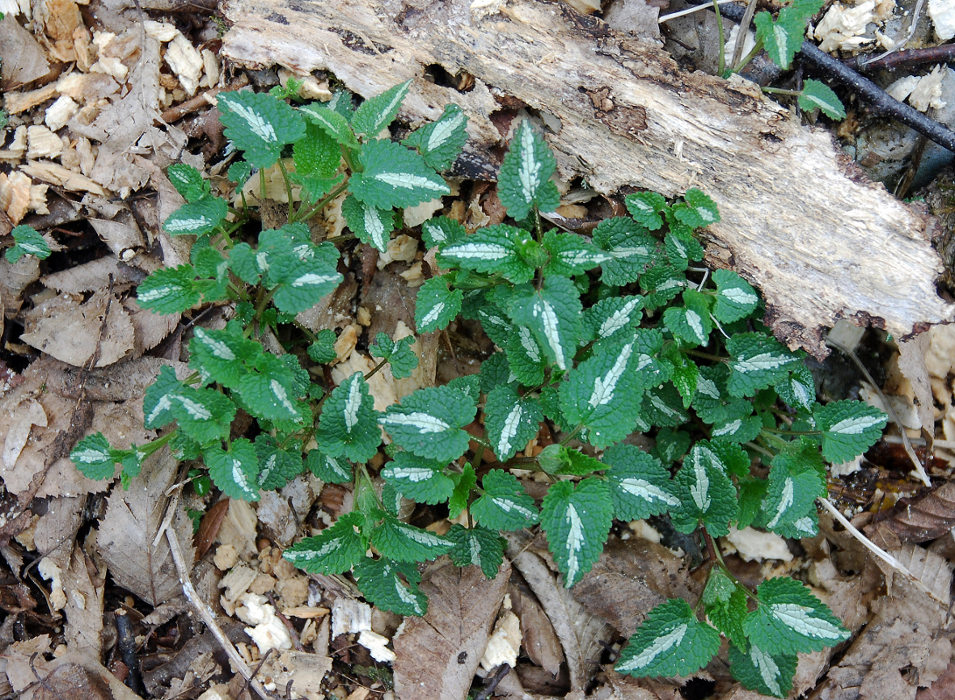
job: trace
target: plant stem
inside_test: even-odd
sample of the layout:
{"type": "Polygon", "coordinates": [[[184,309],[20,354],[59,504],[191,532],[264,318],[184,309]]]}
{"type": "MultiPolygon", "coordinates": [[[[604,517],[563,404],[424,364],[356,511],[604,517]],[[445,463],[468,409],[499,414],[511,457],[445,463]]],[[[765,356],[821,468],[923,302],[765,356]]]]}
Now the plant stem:
{"type": "Polygon", "coordinates": [[[294,213],[292,192],[290,179],[289,178],[289,174],[283,161],[281,158],[277,161],[282,174],[288,201],[288,218],[290,222],[294,213]]]}
{"type": "Polygon", "coordinates": [[[742,59],[742,60],[731,69],[730,73],[738,73],[751,61],[756,57],[763,48],[763,43],[760,39],[754,46],[742,59]]]}
{"type": "Polygon", "coordinates": [[[370,370],[368,374],[365,375],[364,379],[367,381],[382,369],[389,361],[385,359],[378,363],[374,368],[370,370]]]}
{"type": "Polygon", "coordinates": [[[725,44],[724,27],[722,17],[719,6],[718,0],[713,0],[713,7],[716,14],[718,33],[718,45],[719,49],[718,54],[718,74],[722,76],[725,69],[725,44]]]}

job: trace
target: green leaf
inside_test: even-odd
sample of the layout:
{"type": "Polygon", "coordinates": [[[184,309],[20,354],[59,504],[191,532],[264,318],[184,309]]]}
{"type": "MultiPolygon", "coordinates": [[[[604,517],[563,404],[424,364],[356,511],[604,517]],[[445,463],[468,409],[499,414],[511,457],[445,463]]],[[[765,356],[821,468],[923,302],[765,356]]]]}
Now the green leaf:
{"type": "Polygon", "coordinates": [[[140,307],[162,314],[170,314],[182,312],[197,304],[201,298],[196,279],[196,274],[192,265],[184,264],[173,268],[162,268],[155,271],[143,280],[137,288],[137,302],[140,307]]]}
{"type": "Polygon", "coordinates": [[[229,264],[230,270],[244,282],[253,286],[258,283],[261,275],[259,267],[256,260],[256,253],[246,242],[241,242],[232,247],[229,253],[229,264]]]}
{"type": "Polygon", "coordinates": [[[478,525],[472,528],[465,528],[458,524],[453,524],[446,537],[455,544],[449,552],[450,558],[455,565],[461,567],[472,565],[479,566],[487,579],[493,579],[497,574],[503,561],[504,550],[506,545],[506,540],[498,533],[478,525]]]}
{"type": "Polygon", "coordinates": [[[359,158],[363,170],[353,174],[349,183],[349,190],[361,202],[382,209],[410,207],[451,192],[443,178],[430,169],[420,155],[399,144],[389,141],[371,141],[363,146],[359,158]]]}
{"type": "Polygon", "coordinates": [[[643,298],[637,295],[608,297],[599,301],[584,312],[584,326],[589,329],[588,337],[592,339],[603,340],[622,337],[638,326],[642,316],[643,298]]]}
{"type": "Polygon", "coordinates": [[[464,226],[458,221],[445,217],[435,217],[427,221],[422,224],[422,237],[428,249],[441,245],[460,242],[466,238],[467,232],[464,226]]]}
{"type": "Polygon", "coordinates": [[[613,258],[607,253],[597,249],[588,243],[580,235],[569,233],[561,233],[551,230],[544,234],[542,244],[544,248],[550,255],[549,261],[543,270],[543,275],[554,275],[570,277],[581,274],[613,258]]]}
{"type": "Polygon", "coordinates": [[[356,371],[331,392],[322,408],[316,440],[322,452],[332,457],[344,457],[356,462],[365,462],[375,455],[382,439],[376,423],[376,414],[367,384],[362,373],[356,371]]]}
{"type": "Polygon", "coordinates": [[[748,651],[744,651],[734,643],[729,649],[730,670],[734,678],[748,689],[767,695],[784,698],[789,695],[798,660],[796,654],[775,653],[771,654],[752,644],[748,645],[748,651]]]}
{"type": "Polygon", "coordinates": [[[775,386],[776,392],[790,407],[811,411],[816,395],[815,383],[812,373],[804,363],[800,363],[791,369],[789,376],[785,379],[778,382],[775,386]]]}
{"type": "Polygon", "coordinates": [[[673,370],[670,380],[678,391],[683,401],[683,409],[687,408],[691,405],[696,392],[699,379],[699,367],[686,355],[682,352],[677,351],[667,357],[673,366],[673,370]]]}
{"type": "Polygon", "coordinates": [[[307,353],[310,359],[320,364],[326,364],[334,361],[337,357],[337,353],[335,349],[335,344],[337,339],[334,331],[329,329],[321,329],[316,335],[316,340],[308,346],[307,353]]]}
{"type": "Polygon", "coordinates": [[[373,344],[369,346],[369,353],[374,357],[379,357],[388,361],[390,365],[393,377],[397,379],[408,377],[418,365],[418,358],[410,346],[416,342],[414,336],[407,336],[396,341],[392,341],[386,333],[378,333],[373,344]]]}
{"type": "Polygon", "coordinates": [[[378,420],[392,438],[395,443],[419,456],[448,463],[459,457],[467,450],[471,436],[462,428],[474,420],[476,409],[475,400],[459,390],[444,386],[420,389],[402,399],[401,403],[389,406],[385,413],[379,415],[378,420]]]}
{"type": "Polygon", "coordinates": [[[762,506],[764,527],[785,537],[802,538],[817,535],[818,526],[815,499],[827,496],[826,470],[817,446],[810,440],[803,438],[791,443],[773,458],[768,481],[768,487],[762,506]]]}
{"type": "Polygon", "coordinates": [[[187,202],[195,202],[211,194],[210,184],[204,179],[199,171],[192,166],[182,163],[177,163],[169,166],[167,176],[179,194],[185,198],[187,202]]]}
{"type": "Polygon", "coordinates": [[[537,456],[538,463],[545,473],[559,475],[574,475],[581,476],[590,474],[595,471],[601,471],[607,468],[606,464],[577,450],[555,443],[544,448],[537,456]]]}
{"type": "Polygon", "coordinates": [[[189,363],[190,367],[205,374],[212,381],[233,389],[238,387],[241,379],[247,372],[246,365],[263,352],[261,345],[244,337],[238,328],[222,330],[209,330],[197,326],[189,345],[190,358],[189,363]]]}
{"type": "MultiPolygon", "coordinates": [[[[704,254],[703,247],[690,233],[683,231],[683,227],[673,223],[670,232],[664,237],[664,249],[670,263],[677,269],[686,270],[690,263],[701,260],[704,254]]],[[[688,209],[684,207],[673,209],[678,213],[686,213],[688,209]]]]}
{"type": "Polygon", "coordinates": [[[485,406],[485,427],[491,446],[500,462],[505,462],[527,446],[528,442],[536,436],[540,428],[540,423],[543,419],[543,413],[538,402],[532,398],[521,398],[511,384],[494,387],[488,394],[485,406]]]}
{"type": "Polygon", "coordinates": [[[734,644],[745,645],[746,641],[742,625],[748,611],[747,594],[720,566],[712,566],[702,597],[708,620],[734,644]]]}
{"type": "Polygon", "coordinates": [[[801,109],[808,112],[818,108],[829,118],[839,121],[846,118],[846,111],[841,101],[833,90],[824,83],[813,79],[805,79],[802,92],[798,96],[797,101],[801,109]]]}
{"type": "Polygon", "coordinates": [[[334,291],[344,278],[337,270],[338,252],[334,245],[327,241],[319,245],[303,244],[294,246],[292,250],[284,254],[270,255],[268,274],[270,283],[277,285],[273,298],[274,305],[281,311],[293,314],[311,308],[324,296],[334,291]]]}
{"type": "Polygon", "coordinates": [[[339,144],[351,148],[357,148],[359,144],[346,118],[337,112],[319,103],[308,103],[297,108],[307,119],[311,123],[315,124],[339,144]]]}
{"type": "Polygon", "coordinates": [[[230,181],[236,184],[238,189],[241,189],[252,175],[252,167],[246,160],[239,160],[232,163],[227,170],[227,176],[230,181]]]}
{"type": "Polygon", "coordinates": [[[313,475],[325,482],[340,484],[350,483],[353,478],[352,465],[342,458],[330,457],[319,450],[310,450],[306,457],[306,466],[313,475]]]}
{"type": "Polygon", "coordinates": [[[418,290],[415,305],[415,323],[418,333],[427,333],[444,329],[460,313],[463,300],[463,291],[456,289],[448,289],[449,275],[443,275],[430,278],[418,290]]]}
{"type": "Polygon", "coordinates": [[[697,188],[689,188],[684,195],[685,206],[674,207],[674,216],[682,223],[691,228],[700,228],[719,222],[720,218],[717,207],[713,200],[697,188]]]}
{"type": "Polygon", "coordinates": [[[653,452],[659,457],[663,464],[668,465],[674,462],[681,460],[688,451],[690,446],[690,435],[685,431],[668,428],[662,428],[657,432],[656,442],[653,452]]]}
{"type": "Polygon", "coordinates": [[[340,174],[329,177],[313,174],[309,174],[289,173],[289,180],[293,183],[300,185],[301,189],[300,193],[302,199],[306,204],[311,205],[316,203],[328,194],[344,181],[344,175],[340,174]]]}
{"type": "Polygon", "coordinates": [[[556,161],[547,144],[525,118],[519,126],[501,166],[498,177],[498,196],[510,216],[516,220],[524,219],[535,206],[539,211],[548,212],[556,210],[559,205],[559,194],[555,185],[550,179],[555,170],[556,161]]]}
{"type": "Polygon", "coordinates": [[[790,370],[795,368],[801,361],[800,356],[790,351],[772,337],[762,333],[741,333],[727,339],[725,345],[731,356],[730,367],[731,372],[728,381],[728,388],[731,395],[737,397],[752,396],[760,390],[773,385],[781,380],[786,378],[790,370]]]}
{"type": "Polygon", "coordinates": [[[835,463],[847,462],[862,454],[878,441],[887,422],[887,415],[878,409],[858,401],[843,400],[817,406],[812,413],[817,428],[822,431],[822,453],[826,460],[835,463]]]}
{"type": "Polygon", "coordinates": [[[371,544],[384,556],[398,561],[413,562],[431,560],[449,551],[453,545],[452,541],[439,535],[403,522],[391,515],[386,515],[383,521],[371,534],[371,544]]]}
{"type": "Polygon", "coordinates": [[[504,224],[500,224],[483,228],[468,236],[463,240],[442,245],[437,256],[438,263],[445,268],[457,267],[478,272],[499,274],[516,285],[528,281],[534,276],[534,267],[526,263],[520,252],[528,245],[534,243],[530,233],[523,229],[504,224]]]}
{"type": "Polygon", "coordinates": [[[32,227],[27,225],[17,225],[10,232],[16,243],[6,251],[5,256],[7,261],[14,265],[23,255],[32,255],[40,259],[45,259],[50,256],[51,252],[48,244],[41,234],[32,227]]]}
{"type": "Polygon", "coordinates": [[[259,491],[257,481],[259,465],[253,444],[244,437],[231,442],[229,451],[225,451],[218,443],[203,450],[203,458],[209,470],[210,476],[217,487],[230,498],[251,501],[259,501],[259,491]]]}
{"type": "Polygon", "coordinates": [[[519,530],[536,524],[540,518],[532,498],[527,494],[517,478],[505,470],[492,468],[482,479],[483,494],[471,504],[470,511],[475,520],[483,526],[493,530],[519,530]]]}
{"type": "Polygon", "coordinates": [[[351,126],[357,134],[363,135],[374,138],[395,119],[412,81],[408,80],[391,88],[383,93],[365,100],[356,110],[351,120],[351,126]]]}
{"type": "Polygon", "coordinates": [[[534,386],[542,383],[548,363],[543,350],[531,331],[528,327],[522,325],[513,327],[513,331],[506,339],[503,346],[509,365],[510,371],[519,382],[526,386],[534,386]]]}
{"type": "Polygon", "coordinates": [[[649,270],[640,277],[640,285],[644,293],[644,310],[653,310],[666,304],[676,297],[688,284],[685,276],[681,270],[677,269],[665,258],[660,258],[649,270]]]}
{"type": "Polygon", "coordinates": [[[600,222],[593,232],[593,243],[613,258],[603,264],[601,270],[601,281],[605,284],[613,286],[622,286],[635,281],[640,277],[656,253],[657,243],[644,227],[627,217],[613,217],[600,222]]]}
{"type": "Polygon", "coordinates": [[[453,519],[458,517],[463,510],[467,507],[470,494],[476,483],[476,476],[473,467],[467,462],[460,473],[453,473],[449,476],[455,483],[453,492],[448,500],[449,518],[453,519]]]}
{"type": "Polygon", "coordinates": [[[687,676],[705,666],[717,653],[720,643],[720,635],[715,629],[697,619],[689,605],[684,600],[674,599],[659,605],[651,611],[642,625],[628,641],[614,667],[616,671],[636,677],[661,676],[687,676]]]}
{"type": "Polygon", "coordinates": [[[389,209],[381,209],[359,201],[355,196],[350,195],[342,202],[342,211],[349,229],[363,242],[382,252],[386,251],[390,236],[395,226],[395,213],[389,209]]]}
{"type": "Polygon", "coordinates": [[[714,423],[710,436],[714,441],[726,441],[738,443],[745,443],[757,438],[763,427],[762,420],[757,416],[744,416],[714,423]]]}
{"type": "Polygon", "coordinates": [[[330,178],[336,174],[341,164],[342,155],[340,146],[333,137],[313,121],[307,121],[305,137],[293,143],[293,161],[296,173],[303,175],[313,175],[326,178],[330,178]]]}
{"type": "Polygon", "coordinates": [[[667,427],[675,427],[680,426],[687,422],[689,418],[682,405],[682,398],[672,384],[667,384],[662,386],[649,389],[644,395],[641,403],[640,416],[643,421],[652,425],[667,427]]]}
{"type": "Polygon", "coordinates": [[[455,486],[454,481],[443,473],[444,463],[424,459],[407,452],[398,452],[393,460],[385,465],[381,472],[382,479],[391,484],[404,496],[420,503],[435,504],[449,500],[455,486]]]}
{"type": "Polygon", "coordinates": [[[606,481],[591,476],[579,482],[575,488],[573,482],[563,481],[552,484],[542,502],[541,523],[547,537],[549,549],[559,569],[563,573],[565,586],[569,588],[578,582],[599,558],[608,535],[613,516],[609,487],[606,481]]]}
{"type": "Polygon", "coordinates": [[[284,551],[283,557],[297,567],[309,573],[329,575],[344,573],[364,559],[368,544],[367,540],[361,533],[363,515],[357,512],[350,512],[339,517],[336,523],[321,531],[318,535],[304,538],[284,551]]]}
{"type": "Polygon", "coordinates": [[[663,220],[661,214],[667,207],[666,199],[657,192],[648,191],[630,194],[625,197],[625,206],[635,221],[652,232],[662,228],[663,220]]]}
{"type": "Polygon", "coordinates": [[[220,120],[225,127],[224,135],[233,141],[236,148],[245,152],[245,157],[251,165],[257,168],[268,168],[277,162],[285,145],[294,143],[306,135],[305,121],[301,114],[285,103],[266,93],[254,93],[250,91],[220,93],[217,98],[220,120]]]}
{"type": "Polygon", "coordinates": [[[800,49],[806,27],[805,20],[783,10],[779,14],[778,19],[774,21],[770,13],[765,11],[756,13],[754,20],[757,41],[762,41],[764,47],[771,60],[784,70],[788,69],[795,55],[800,49]]]}
{"type": "Polygon", "coordinates": [[[182,383],[176,378],[174,370],[166,364],[161,368],[156,380],[144,393],[144,427],[149,428],[159,428],[175,420],[179,423],[182,432],[199,443],[228,438],[230,426],[236,410],[235,405],[224,395],[211,389],[198,389],[182,383]]]}
{"type": "Polygon", "coordinates": [[[603,461],[611,467],[606,474],[610,489],[613,506],[613,514],[616,519],[627,521],[645,518],[649,516],[663,513],[679,504],[669,473],[657,459],[633,445],[619,444],[605,450],[603,461]]]}
{"type": "Polygon", "coordinates": [[[427,609],[427,597],[420,591],[418,584],[421,579],[421,575],[414,563],[393,561],[386,559],[369,559],[364,557],[354,565],[353,572],[360,591],[373,604],[383,609],[407,616],[423,616],[427,609]]]}
{"type": "Polygon", "coordinates": [[[688,289],[683,292],[684,307],[669,307],[663,314],[664,324],[675,336],[691,347],[707,344],[713,327],[709,311],[709,304],[706,296],[694,289],[688,289]]]}
{"type": "Polygon", "coordinates": [[[463,148],[467,140],[466,126],[468,118],[457,105],[447,104],[443,113],[437,120],[418,129],[408,136],[403,142],[407,146],[417,149],[429,167],[440,171],[449,168],[463,148]]]}
{"type": "Polygon", "coordinates": [[[749,613],[744,623],[744,630],[751,643],[763,649],[772,649],[780,653],[793,654],[820,650],[848,639],[849,633],[827,607],[813,595],[806,586],[790,578],[774,578],[765,581],[758,586],[757,595],[759,602],[757,609],[749,613]]]}
{"type": "Polygon", "coordinates": [[[653,362],[650,356],[640,353],[636,336],[626,341],[603,345],[595,351],[593,356],[573,369],[559,388],[560,408],[570,425],[579,424],[586,428],[588,442],[599,448],[620,441],[632,431],[636,425],[641,399],[653,362]]]}
{"type": "Polygon", "coordinates": [[[276,490],[285,486],[293,479],[302,473],[304,465],[301,454],[297,449],[281,449],[277,446],[274,438],[265,434],[259,434],[255,439],[254,445],[259,464],[257,482],[260,488],[266,490],[276,490]]]}
{"type": "Polygon", "coordinates": [[[580,318],[582,309],[578,291],[569,277],[546,277],[540,290],[529,286],[515,293],[508,312],[516,322],[529,327],[548,358],[562,371],[572,366],[580,334],[580,318]]]}
{"type": "Polygon", "coordinates": [[[724,323],[729,323],[745,318],[755,311],[758,305],[759,299],[757,292],[744,280],[737,274],[729,270],[722,269],[713,271],[713,278],[717,286],[716,300],[713,313],[717,320],[724,323]]]}
{"type": "Polygon", "coordinates": [[[729,532],[729,523],[737,517],[738,511],[736,491],[718,454],[707,441],[699,441],[689,452],[675,478],[680,505],[670,512],[674,526],[679,532],[690,533],[702,522],[712,536],[723,536],[729,532]]]}
{"type": "Polygon", "coordinates": [[[90,479],[99,480],[113,477],[115,473],[115,462],[112,455],[109,442],[102,433],[98,432],[86,436],[76,444],[70,454],[70,458],[81,472],[90,479]]]}
{"type": "MultiPolygon", "coordinates": [[[[274,355],[267,353],[260,353],[239,379],[236,390],[249,412],[260,418],[279,421],[291,421],[300,425],[311,418],[311,412],[308,407],[301,399],[307,387],[300,385],[293,370],[285,361],[274,355]]],[[[290,360],[297,362],[293,355],[290,360]]]]}

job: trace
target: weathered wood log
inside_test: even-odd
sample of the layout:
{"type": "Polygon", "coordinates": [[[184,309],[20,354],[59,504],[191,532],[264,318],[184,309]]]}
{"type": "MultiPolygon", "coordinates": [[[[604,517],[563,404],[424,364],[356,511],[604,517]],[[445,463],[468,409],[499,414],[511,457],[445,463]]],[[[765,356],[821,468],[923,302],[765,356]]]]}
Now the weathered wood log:
{"type": "Polygon", "coordinates": [[[466,92],[416,79],[403,113],[412,123],[437,117],[446,102],[458,103],[471,118],[469,130],[475,148],[500,145],[501,135],[491,116],[502,108],[495,95],[510,95],[545,115],[562,178],[581,176],[597,191],[610,194],[628,186],[651,189],[671,196],[697,186],[717,201],[723,220],[710,228],[709,260],[735,269],[761,289],[767,301],[768,319],[779,338],[824,356],[823,332],[841,318],[873,324],[901,337],[955,316],[955,308],[938,297],[934,284],[942,265],[929,242],[930,218],[890,196],[881,185],[871,183],[838,151],[827,131],[807,127],[749,83],[682,71],[664,50],[615,33],[598,19],[581,16],[562,3],[537,0],[354,0],[303,3],[299,0],[229,0],[224,11],[233,26],[224,38],[223,54],[244,65],[282,65],[301,73],[325,68],[366,98],[408,78],[419,78],[436,64],[452,75],[467,72],[475,77],[474,87],[466,92]]]}

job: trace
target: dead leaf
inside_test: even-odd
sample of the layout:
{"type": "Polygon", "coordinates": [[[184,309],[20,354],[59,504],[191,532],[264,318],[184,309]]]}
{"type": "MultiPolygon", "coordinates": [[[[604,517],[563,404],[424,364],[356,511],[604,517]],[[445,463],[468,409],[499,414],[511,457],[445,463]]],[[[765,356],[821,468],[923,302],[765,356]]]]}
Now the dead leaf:
{"type": "Polygon", "coordinates": [[[105,587],[105,566],[100,570],[81,545],[77,542],[73,549],[68,569],[64,572],[63,581],[66,592],[66,605],[62,608],[67,620],[64,631],[69,650],[86,653],[92,658],[99,658],[102,650],[103,614],[103,602],[105,587]]]}
{"type": "Polygon", "coordinates": [[[945,623],[952,574],[950,566],[938,555],[914,546],[909,546],[894,554],[942,604],[933,600],[920,588],[901,576],[893,576],[894,580],[887,582],[889,593],[875,601],[873,615],[836,666],[830,669],[827,678],[827,685],[819,696],[821,700],[851,697],[875,700],[915,698],[918,687],[927,687],[946,670],[952,654],[952,645],[942,627],[945,623]]]}
{"type": "Polygon", "coordinates": [[[72,266],[66,269],[50,274],[45,275],[40,279],[44,285],[61,293],[75,294],[94,291],[107,286],[108,279],[111,275],[116,283],[121,283],[129,280],[115,257],[106,256],[88,262],[72,266]]]}
{"type": "Polygon", "coordinates": [[[922,333],[908,340],[898,342],[899,352],[898,367],[902,374],[911,384],[913,399],[921,424],[921,428],[931,436],[934,436],[934,405],[930,380],[928,374],[925,357],[929,346],[930,336],[926,333],[922,333]]]}
{"type": "Polygon", "coordinates": [[[702,592],[700,585],[691,577],[684,561],[662,545],[640,538],[633,538],[625,541],[616,539],[609,541],[594,566],[572,590],[574,598],[590,612],[608,621],[625,637],[631,636],[653,608],[670,597],[694,601],[702,592]]]}
{"type": "Polygon", "coordinates": [[[878,545],[889,550],[897,549],[906,543],[920,543],[940,537],[955,526],[955,482],[950,481],[942,484],[926,493],[912,498],[902,499],[892,508],[882,513],[877,514],[878,519],[864,528],[865,533],[878,545]]]}
{"type": "Polygon", "coordinates": [[[4,58],[0,68],[0,76],[4,92],[33,81],[48,74],[51,69],[42,48],[31,33],[21,26],[14,14],[8,11],[0,24],[0,53],[4,58]]]}
{"type": "Polygon", "coordinates": [[[429,569],[420,585],[429,600],[427,614],[422,618],[407,618],[402,629],[392,640],[396,655],[394,666],[395,690],[400,698],[429,698],[452,700],[466,696],[483,653],[492,626],[503,598],[511,569],[506,564],[492,581],[487,581],[479,568],[473,566],[462,569],[446,561],[429,569]]]}
{"type": "Polygon", "coordinates": [[[563,652],[553,626],[541,607],[533,597],[513,584],[510,588],[511,599],[515,614],[520,618],[521,632],[525,652],[532,661],[553,676],[557,675],[564,660],[563,652]]]}
{"type": "Polygon", "coordinates": [[[21,651],[8,661],[7,672],[19,700],[59,700],[82,697],[86,700],[140,700],[139,696],[128,688],[96,659],[84,653],[71,651],[50,661],[32,654],[24,657],[21,651]],[[15,664],[23,669],[11,675],[11,667],[15,664]],[[37,683],[37,673],[44,682],[37,683]]]}
{"type": "Polygon", "coordinates": [[[529,538],[513,533],[508,533],[508,556],[531,588],[551,622],[563,648],[568,667],[572,692],[584,693],[591,680],[603,650],[602,643],[608,642],[611,636],[610,627],[599,617],[586,610],[574,597],[572,591],[565,588],[558,579],[554,568],[548,566],[549,555],[543,545],[529,549],[529,538]]]}
{"type": "Polygon", "coordinates": [[[24,315],[26,330],[20,337],[23,341],[53,357],[74,366],[85,366],[98,350],[97,368],[113,364],[123,358],[133,350],[135,338],[134,330],[128,314],[119,301],[114,299],[110,302],[108,290],[99,290],[85,302],[79,303],[70,297],[58,297],[42,303],[24,315]],[[105,330],[100,338],[100,328],[108,307],[105,330]]]}
{"type": "MultiPolygon", "coordinates": [[[[165,447],[147,459],[141,474],[127,490],[117,489],[109,496],[106,514],[99,528],[99,546],[113,578],[118,584],[152,605],[158,605],[181,592],[181,585],[165,539],[154,542],[165,513],[168,500],[165,491],[175,478],[178,464],[165,447]]],[[[190,549],[183,554],[188,562],[193,560],[191,522],[180,506],[168,527],[174,527],[181,543],[190,549]]]]}
{"type": "Polygon", "coordinates": [[[26,444],[33,426],[47,427],[47,417],[42,405],[31,397],[17,406],[12,412],[12,419],[3,445],[2,460],[4,467],[9,468],[13,467],[26,444]]]}

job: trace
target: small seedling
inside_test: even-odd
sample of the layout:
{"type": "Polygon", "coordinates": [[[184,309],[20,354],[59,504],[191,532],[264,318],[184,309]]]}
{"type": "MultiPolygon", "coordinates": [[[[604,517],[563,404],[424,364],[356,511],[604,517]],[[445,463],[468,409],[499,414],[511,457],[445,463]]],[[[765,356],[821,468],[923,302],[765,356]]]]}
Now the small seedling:
{"type": "Polygon", "coordinates": [[[284,558],[310,573],[351,574],[368,601],[403,615],[424,615],[427,605],[418,564],[447,553],[458,566],[477,565],[489,579],[498,573],[506,547],[501,532],[541,526],[566,587],[581,581],[602,552],[613,522],[665,515],[679,532],[701,536],[711,552],[709,581],[699,601],[671,600],[654,609],[622,651],[616,669],[635,676],[690,674],[707,664],[719,650],[721,635],[729,640],[732,673],[749,688],[783,697],[789,690],[798,654],[841,643],[849,633],[804,584],[776,577],[751,590],[724,564],[716,538],[749,525],[796,539],[818,533],[815,499],[826,495],[826,461],[848,461],[879,439],[885,415],[857,401],[820,405],[802,354],[781,346],[758,320],[763,309],[757,292],[733,271],[707,271],[695,230],[720,221],[714,201],[695,188],[673,203],[650,191],[626,196],[628,215],[602,221],[590,237],[546,227],[541,215],[559,206],[552,153],[530,122],[521,122],[501,168],[498,192],[513,221],[468,231],[458,222],[441,216],[424,223],[420,234],[444,272],[419,288],[414,318],[418,333],[440,331],[460,317],[476,321],[497,348],[476,374],[417,391],[379,412],[374,406],[367,379],[388,363],[395,377],[407,376],[417,363],[412,340],[377,335],[368,351],[382,361],[366,375],[357,371],[333,388],[305,369],[335,360],[334,332],[312,334],[294,319],[343,281],[336,264],[347,235],[329,241],[305,223],[331,200],[344,195],[342,210],[354,237],[382,251],[401,218],[397,210],[450,192],[438,170],[449,167],[465,141],[466,117],[454,106],[398,144],[380,136],[396,115],[408,86],[406,82],[352,109],[349,99],[292,107],[273,95],[239,92],[219,96],[225,133],[245,156],[229,169],[236,183],[278,166],[289,192],[299,187],[301,202],[289,195],[289,224],[241,240],[248,213],[215,196],[198,171],[179,164],[168,175],[187,202],[164,222],[168,233],[196,235],[189,263],[152,273],[138,288],[139,304],[161,313],[185,312],[201,304],[228,302],[236,316],[219,331],[196,326],[188,346],[190,374],[180,376],[166,366],[145,394],[145,427],[167,431],[149,444],[116,450],[101,433],[85,437],[70,455],[81,471],[94,478],[110,478],[119,463],[124,484],[139,473],[144,458],[167,443],[179,458],[197,463],[226,496],[251,501],[307,471],[327,482],[352,484],[355,506],[328,528],[289,547],[284,558]],[[399,517],[402,499],[446,507],[453,524],[444,535],[411,525],[399,517]],[[540,502],[530,496],[516,473],[538,472],[550,485],[540,502]],[[239,408],[256,420],[255,439],[231,435],[239,408]],[[260,340],[269,331],[284,341],[286,354],[272,354],[260,340]],[[627,440],[639,432],[653,448],[644,451],[627,440]],[[388,458],[378,470],[368,466],[382,451],[388,458]]]}

